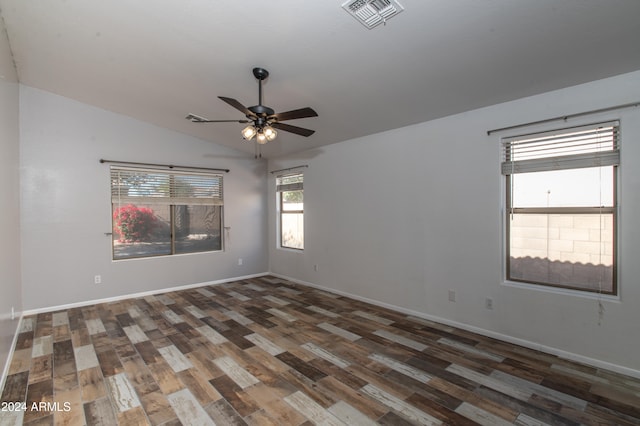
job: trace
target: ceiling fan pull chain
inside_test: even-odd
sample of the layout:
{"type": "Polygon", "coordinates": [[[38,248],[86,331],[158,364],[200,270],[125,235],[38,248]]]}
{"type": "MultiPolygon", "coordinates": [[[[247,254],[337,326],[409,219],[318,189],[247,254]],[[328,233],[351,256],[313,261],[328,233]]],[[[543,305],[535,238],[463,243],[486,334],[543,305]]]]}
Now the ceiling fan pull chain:
{"type": "Polygon", "coordinates": [[[254,158],[257,159],[262,158],[261,148],[261,144],[260,144],[256,141],[254,141],[254,158]]]}

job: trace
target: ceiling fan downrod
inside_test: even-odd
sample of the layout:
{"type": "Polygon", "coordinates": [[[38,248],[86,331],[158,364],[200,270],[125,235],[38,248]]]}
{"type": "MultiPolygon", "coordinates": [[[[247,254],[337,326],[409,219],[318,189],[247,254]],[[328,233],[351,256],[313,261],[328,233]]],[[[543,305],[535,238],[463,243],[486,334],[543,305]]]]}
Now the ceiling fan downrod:
{"type": "Polygon", "coordinates": [[[253,74],[256,79],[258,79],[259,85],[259,100],[258,105],[248,107],[249,110],[258,116],[258,118],[265,118],[273,115],[276,113],[273,109],[266,106],[262,105],[263,93],[262,86],[262,82],[269,76],[269,72],[262,68],[257,67],[253,69],[253,74]]]}

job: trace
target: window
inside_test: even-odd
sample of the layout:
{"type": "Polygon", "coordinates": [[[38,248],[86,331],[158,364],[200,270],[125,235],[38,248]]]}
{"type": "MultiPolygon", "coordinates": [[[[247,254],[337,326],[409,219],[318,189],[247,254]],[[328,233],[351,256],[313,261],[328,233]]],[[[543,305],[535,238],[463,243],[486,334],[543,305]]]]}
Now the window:
{"type": "Polygon", "coordinates": [[[113,260],[212,251],[222,250],[222,211],[223,207],[222,176],[208,173],[181,171],[170,171],[112,166],[111,171],[112,224],[113,230],[113,260]]]}
{"type": "Polygon", "coordinates": [[[303,191],[303,174],[292,174],[290,175],[278,176],[276,180],[276,185],[279,202],[280,234],[280,246],[286,248],[298,249],[300,250],[304,249],[304,214],[303,191]]]}
{"type": "Polygon", "coordinates": [[[617,294],[616,277],[616,230],[617,208],[616,191],[617,169],[619,162],[619,124],[612,122],[504,139],[502,173],[506,180],[506,205],[508,210],[506,220],[506,278],[510,280],[606,294],[617,294]]]}

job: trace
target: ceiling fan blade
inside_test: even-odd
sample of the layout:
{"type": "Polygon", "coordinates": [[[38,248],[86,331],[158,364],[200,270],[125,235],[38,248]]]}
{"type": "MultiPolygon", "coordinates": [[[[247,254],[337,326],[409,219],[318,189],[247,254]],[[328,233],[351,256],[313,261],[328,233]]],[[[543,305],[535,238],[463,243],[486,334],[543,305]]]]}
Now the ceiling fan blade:
{"type": "Polygon", "coordinates": [[[279,121],[283,121],[311,117],[315,117],[319,115],[311,108],[308,107],[284,112],[275,114],[269,117],[269,119],[273,119],[279,121]]]}
{"type": "Polygon", "coordinates": [[[246,107],[236,100],[235,99],[226,97],[218,96],[218,98],[240,111],[246,116],[251,117],[256,117],[256,115],[246,107]]]}
{"type": "Polygon", "coordinates": [[[315,131],[308,129],[277,122],[273,122],[271,126],[280,130],[296,134],[303,136],[308,137],[315,133],[315,131]]]}
{"type": "Polygon", "coordinates": [[[227,122],[244,123],[248,123],[251,121],[247,120],[204,120],[200,121],[196,121],[194,122],[209,123],[214,123],[227,122]]]}
{"type": "Polygon", "coordinates": [[[250,121],[246,120],[212,120],[193,114],[189,113],[185,118],[195,123],[209,123],[226,122],[247,123],[250,121]]]}

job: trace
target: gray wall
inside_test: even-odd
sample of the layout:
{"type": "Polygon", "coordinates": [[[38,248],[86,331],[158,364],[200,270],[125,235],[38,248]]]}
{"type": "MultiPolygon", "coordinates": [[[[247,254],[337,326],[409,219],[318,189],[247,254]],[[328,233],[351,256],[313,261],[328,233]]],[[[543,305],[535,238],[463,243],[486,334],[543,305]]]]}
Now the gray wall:
{"type": "Polygon", "coordinates": [[[265,182],[266,164],[243,153],[151,125],[30,87],[20,86],[21,167],[22,277],[25,311],[119,296],[266,272],[268,268],[266,244],[265,182]],[[225,204],[224,211],[224,225],[229,228],[225,251],[144,259],[111,261],[111,238],[103,234],[111,231],[111,216],[109,166],[98,162],[100,158],[133,161],[231,169],[224,177],[225,204]],[[94,284],[94,275],[101,275],[102,284],[94,284]],[[243,258],[243,265],[238,265],[238,258],[243,258]]]}
{"type": "MultiPolygon", "coordinates": [[[[605,313],[599,322],[597,299],[560,292],[551,292],[505,283],[502,276],[503,185],[499,170],[500,135],[486,136],[487,129],[635,101],[640,98],[640,72],[620,76],[312,150],[270,161],[268,170],[305,164],[305,252],[277,249],[274,181],[263,163],[238,152],[32,88],[20,86],[18,119],[18,87],[11,66],[0,82],[0,156],[3,184],[0,223],[5,240],[0,259],[0,361],[5,361],[17,322],[7,320],[11,308],[38,309],[259,273],[269,270],[301,281],[515,341],[630,372],[640,372],[638,333],[640,293],[640,264],[634,260],[640,250],[640,197],[640,111],[636,108],[604,114],[585,121],[621,118],[623,155],[620,186],[620,297],[614,300],[603,298],[605,313]],[[99,158],[231,168],[225,179],[225,225],[230,228],[225,252],[111,262],[109,238],[102,233],[111,231],[108,166],[98,163],[99,158]],[[484,309],[484,298],[494,298],[494,310],[484,309]],[[450,289],[457,291],[457,303],[447,302],[450,289]],[[93,275],[102,275],[102,285],[93,284],[93,275]]],[[[10,63],[7,46],[0,41],[2,64],[10,63]]]]}
{"type": "Polygon", "coordinates": [[[2,244],[0,244],[0,374],[4,370],[18,322],[17,320],[11,320],[11,311],[12,307],[19,313],[21,309],[20,240],[19,206],[20,202],[19,185],[19,125],[18,121],[19,113],[19,86],[3,22],[0,18],[0,235],[2,235],[2,244]]]}
{"type": "MultiPolygon", "coordinates": [[[[500,137],[519,134],[520,130],[487,136],[490,129],[591,110],[640,100],[640,72],[628,74],[415,125],[271,160],[269,170],[308,164],[305,174],[305,250],[301,252],[277,249],[274,177],[269,181],[269,247],[271,271],[301,281],[490,334],[494,336],[640,375],[640,341],[638,333],[640,321],[640,264],[637,259],[640,248],[640,108],[633,108],[570,121],[577,123],[619,118],[622,126],[622,159],[620,189],[619,258],[620,298],[603,300],[605,313],[599,325],[598,300],[561,291],[554,292],[503,282],[503,251],[504,185],[500,172],[500,137]],[[484,309],[487,296],[494,299],[494,310],[484,309]],[[457,291],[457,302],[448,302],[448,290],[457,291]]],[[[562,121],[545,128],[563,127],[562,121]]]]}

